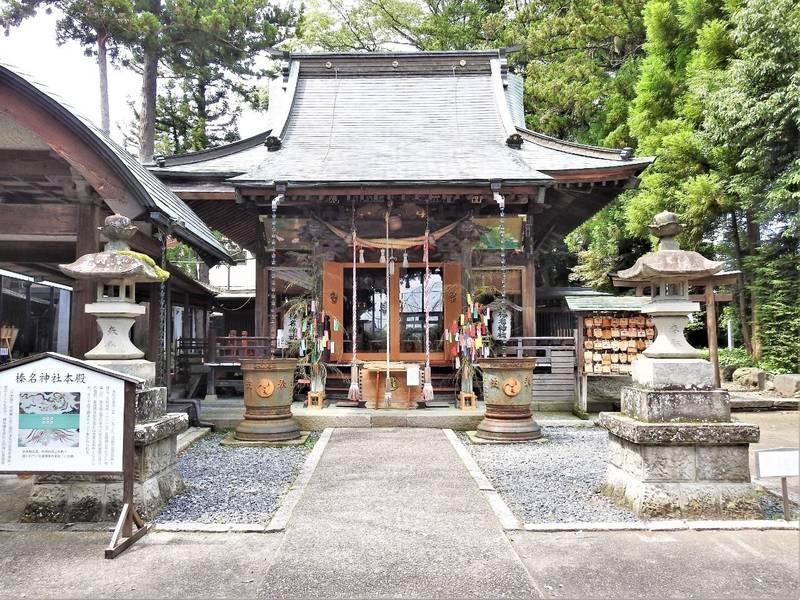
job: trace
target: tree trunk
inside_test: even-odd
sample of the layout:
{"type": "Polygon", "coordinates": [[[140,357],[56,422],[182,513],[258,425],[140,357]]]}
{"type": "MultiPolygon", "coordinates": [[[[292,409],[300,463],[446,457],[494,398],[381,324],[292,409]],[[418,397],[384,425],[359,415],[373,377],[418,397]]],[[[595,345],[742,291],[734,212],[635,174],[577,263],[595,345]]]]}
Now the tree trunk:
{"type": "MultiPolygon", "coordinates": [[[[139,137],[140,141],[139,154],[139,160],[143,163],[152,161],[155,148],[155,135],[157,92],[158,67],[160,47],[156,41],[150,43],[146,41],[143,48],[144,56],[141,95],[141,109],[139,119],[139,137]]],[[[150,0],[150,11],[155,15],[160,15],[161,9],[161,0],[150,0]]]]}
{"type": "MultiPolygon", "coordinates": [[[[751,293],[750,298],[751,302],[750,306],[751,310],[751,342],[752,350],[751,355],[755,361],[760,361],[762,354],[762,346],[759,332],[758,301],[755,295],[751,293]]],[[[748,210],[745,214],[746,218],[746,226],[749,256],[756,256],[760,243],[760,225],[757,220],[755,214],[752,210],[748,210]]]]}
{"type": "Polygon", "coordinates": [[[734,210],[730,212],[731,221],[731,229],[733,244],[733,249],[737,267],[741,274],[736,286],[736,294],[738,302],[740,321],[743,343],[748,354],[752,356],[753,350],[751,342],[750,329],[748,319],[746,292],[744,277],[744,267],[742,257],[742,249],[737,216],[734,210]]]}
{"type": "Polygon", "coordinates": [[[104,133],[110,134],[110,123],[109,102],[108,79],[107,46],[108,36],[104,35],[99,35],[97,41],[98,63],[99,73],[100,95],[101,123],[101,128],[104,133]]]}

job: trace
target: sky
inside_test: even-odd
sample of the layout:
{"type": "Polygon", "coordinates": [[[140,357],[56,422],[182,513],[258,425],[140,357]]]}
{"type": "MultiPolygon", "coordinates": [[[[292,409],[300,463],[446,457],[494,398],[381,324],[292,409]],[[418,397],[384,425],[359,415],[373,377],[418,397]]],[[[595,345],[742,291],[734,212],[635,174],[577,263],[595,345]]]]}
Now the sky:
{"type": "MultiPolygon", "coordinates": [[[[60,47],[56,42],[55,27],[57,14],[46,15],[42,10],[37,16],[22,23],[19,27],[12,29],[7,37],[0,32],[0,62],[13,67],[17,72],[46,85],[74,109],[99,125],[100,111],[98,71],[95,57],[85,57],[82,47],[77,42],[68,42],[60,47]]],[[[133,115],[129,107],[129,101],[134,100],[138,103],[140,83],[140,76],[131,70],[110,66],[109,71],[109,97],[112,138],[122,143],[122,131],[132,123],[133,115]]],[[[251,111],[245,111],[239,123],[240,133],[243,138],[259,133],[262,116],[251,111]]]]}

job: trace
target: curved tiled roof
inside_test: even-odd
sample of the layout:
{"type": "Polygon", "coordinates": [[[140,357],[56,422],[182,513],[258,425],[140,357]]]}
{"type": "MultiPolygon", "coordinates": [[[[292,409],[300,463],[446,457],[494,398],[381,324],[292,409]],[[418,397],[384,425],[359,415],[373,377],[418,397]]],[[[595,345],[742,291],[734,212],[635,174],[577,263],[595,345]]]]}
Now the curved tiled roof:
{"type": "Polygon", "coordinates": [[[173,223],[173,234],[215,262],[222,260],[228,262],[234,261],[229,254],[198,215],[164,185],[129,153],[100,130],[87,118],[72,108],[54,93],[41,84],[22,76],[6,64],[0,62],[0,80],[49,112],[77,135],[100,156],[114,173],[125,185],[127,190],[145,211],[160,212],[173,223]]]}
{"type": "Polygon", "coordinates": [[[499,51],[344,54],[292,54],[284,74],[283,85],[271,100],[267,132],[234,144],[195,154],[167,158],[152,170],[162,178],[225,179],[235,186],[271,186],[280,181],[291,185],[394,184],[483,184],[496,179],[509,183],[543,184],[557,177],[559,171],[623,169],[632,175],[648,166],[652,158],[624,159],[619,151],[565,142],[523,129],[522,79],[506,71],[504,55],[499,51]],[[510,147],[507,141],[514,133],[524,140],[520,148],[510,147]],[[272,136],[280,147],[272,152],[264,144],[268,136],[272,136]]]}

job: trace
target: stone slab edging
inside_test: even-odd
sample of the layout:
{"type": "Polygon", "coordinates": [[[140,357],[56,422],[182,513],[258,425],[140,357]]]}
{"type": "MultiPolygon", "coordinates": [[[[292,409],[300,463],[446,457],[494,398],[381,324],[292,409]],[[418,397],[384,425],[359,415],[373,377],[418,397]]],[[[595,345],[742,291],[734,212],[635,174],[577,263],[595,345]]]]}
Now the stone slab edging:
{"type": "Polygon", "coordinates": [[[650,532],[671,531],[719,531],[728,530],[732,531],[743,530],[800,530],[800,521],[758,520],[743,520],[739,521],[727,520],[663,520],[665,521],[611,522],[582,522],[560,523],[524,523],[524,530],[532,532],[568,532],[591,531],[600,532],[623,531],[646,531],[650,532]]]}
{"type": "Polygon", "coordinates": [[[522,530],[525,526],[513,513],[504,500],[481,470],[477,463],[467,449],[458,438],[452,429],[442,429],[444,434],[475,481],[481,494],[482,494],[496,516],[504,530],[522,530]]]}
{"type": "Polygon", "coordinates": [[[284,531],[295,507],[302,495],[316,468],[331,437],[334,428],[325,428],[311,452],[307,457],[296,480],[292,483],[282,502],[264,530],[268,533],[274,533],[284,531]]]}

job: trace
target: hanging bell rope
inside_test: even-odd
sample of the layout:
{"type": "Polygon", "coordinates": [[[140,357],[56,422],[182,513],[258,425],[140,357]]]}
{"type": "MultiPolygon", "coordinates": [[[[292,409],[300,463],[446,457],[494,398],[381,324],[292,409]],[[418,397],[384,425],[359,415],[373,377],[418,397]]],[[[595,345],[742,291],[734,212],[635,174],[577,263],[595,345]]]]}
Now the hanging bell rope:
{"type": "Polygon", "coordinates": [[[352,307],[352,350],[351,373],[351,381],[348,393],[348,401],[358,403],[361,399],[359,384],[359,380],[357,358],[357,275],[356,271],[357,267],[357,245],[354,240],[357,240],[355,218],[355,200],[353,201],[352,222],[353,256],[352,267],[352,297],[351,301],[352,307]]]}
{"type": "MultiPolygon", "coordinates": [[[[391,319],[387,317],[386,324],[386,365],[385,384],[384,405],[387,407],[391,405],[392,395],[390,380],[390,325],[391,319]]],[[[391,207],[391,200],[385,214],[385,232],[386,254],[388,254],[389,242],[389,219],[391,207]]],[[[386,260],[386,284],[387,302],[389,297],[389,292],[391,288],[390,283],[390,265],[391,261],[386,260]]],[[[384,250],[382,250],[382,256],[384,256],[384,250]]]]}
{"type": "Polygon", "coordinates": [[[430,361],[430,308],[429,304],[430,288],[429,239],[430,234],[429,227],[428,207],[426,202],[426,225],[423,250],[423,258],[425,269],[423,287],[423,299],[425,338],[425,361],[424,382],[422,392],[422,398],[423,402],[432,402],[434,399],[434,391],[432,385],[432,379],[430,361]]]}

